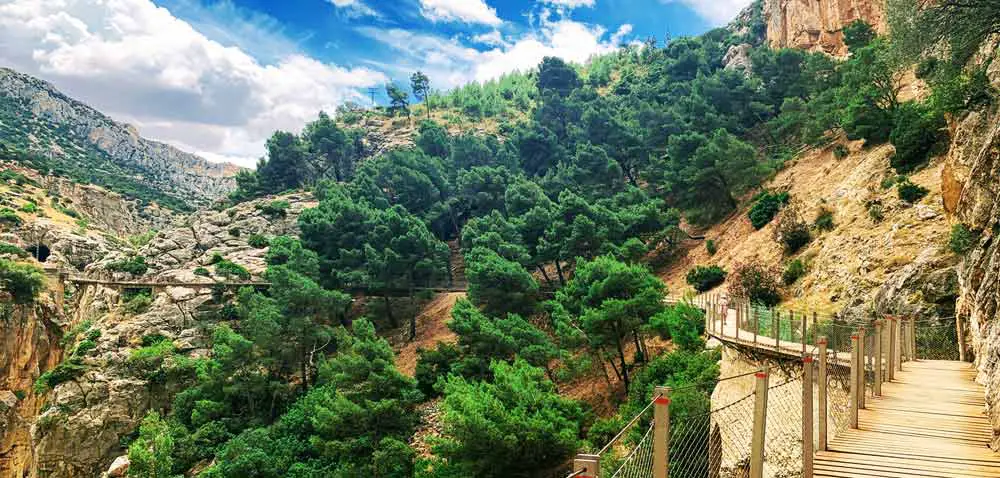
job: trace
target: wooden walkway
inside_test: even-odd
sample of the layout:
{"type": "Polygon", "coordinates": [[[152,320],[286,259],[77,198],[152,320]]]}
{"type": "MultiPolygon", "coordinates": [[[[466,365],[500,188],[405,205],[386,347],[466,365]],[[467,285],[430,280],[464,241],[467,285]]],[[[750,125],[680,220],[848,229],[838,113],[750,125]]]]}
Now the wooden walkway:
{"type": "Polygon", "coordinates": [[[829,443],[829,451],[816,453],[814,476],[836,478],[858,477],[887,478],[924,477],[956,478],[963,477],[1000,477],[1000,455],[988,449],[992,433],[989,421],[985,414],[984,388],[974,382],[976,372],[972,365],[964,362],[922,360],[915,362],[906,362],[894,381],[883,385],[881,398],[868,398],[865,409],[859,411],[859,429],[843,431],[829,443]]]}

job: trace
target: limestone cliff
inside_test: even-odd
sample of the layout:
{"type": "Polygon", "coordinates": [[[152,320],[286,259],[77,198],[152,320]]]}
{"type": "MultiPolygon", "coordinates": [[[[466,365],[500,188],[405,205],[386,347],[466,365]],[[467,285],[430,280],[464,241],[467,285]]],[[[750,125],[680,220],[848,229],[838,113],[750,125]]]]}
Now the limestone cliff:
{"type": "Polygon", "coordinates": [[[885,30],[885,9],[884,0],[764,0],[763,7],[764,19],[766,23],[766,41],[772,47],[779,48],[783,47],[798,48],[813,51],[821,51],[838,56],[847,55],[847,49],[843,42],[842,29],[855,20],[864,20],[880,31],[885,30]]]}
{"type": "Polygon", "coordinates": [[[192,204],[203,204],[226,194],[235,187],[233,176],[239,169],[230,164],[211,163],[202,158],[162,143],[142,138],[133,126],[117,122],[96,110],[63,94],[47,82],[4,68],[0,68],[0,108],[4,110],[6,121],[0,120],[0,139],[22,146],[29,150],[43,154],[51,160],[80,161],[105,160],[142,185],[153,188],[164,194],[192,204]]]}

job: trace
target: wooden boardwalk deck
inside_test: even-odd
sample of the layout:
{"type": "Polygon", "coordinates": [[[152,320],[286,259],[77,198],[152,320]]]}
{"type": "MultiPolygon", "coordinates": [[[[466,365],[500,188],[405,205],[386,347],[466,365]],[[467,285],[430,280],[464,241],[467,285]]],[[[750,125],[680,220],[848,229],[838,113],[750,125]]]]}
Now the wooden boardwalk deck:
{"type": "Polygon", "coordinates": [[[975,371],[971,364],[960,362],[923,360],[915,362],[906,362],[894,381],[883,385],[883,397],[867,399],[867,408],[859,412],[859,430],[844,430],[829,443],[829,451],[816,453],[814,477],[844,478],[853,477],[892,478],[925,477],[955,478],[976,477],[1000,477],[1000,455],[987,448],[992,434],[990,423],[984,413],[984,389],[974,382],[975,371]]]}

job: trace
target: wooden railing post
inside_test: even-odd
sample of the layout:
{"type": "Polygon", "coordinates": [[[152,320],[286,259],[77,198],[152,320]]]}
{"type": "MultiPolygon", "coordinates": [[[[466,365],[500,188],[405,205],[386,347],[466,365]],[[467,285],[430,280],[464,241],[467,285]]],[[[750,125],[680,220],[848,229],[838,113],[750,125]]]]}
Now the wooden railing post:
{"type": "Polygon", "coordinates": [[[806,353],[807,348],[808,320],[808,315],[802,312],[801,319],[801,325],[802,329],[801,332],[802,352],[806,353]]]}
{"type": "Polygon", "coordinates": [[[803,367],[804,373],[803,377],[802,404],[802,442],[803,478],[812,478],[813,474],[813,375],[814,360],[811,355],[807,354],[803,356],[803,367]]]}
{"type": "Polygon", "coordinates": [[[670,387],[657,387],[655,392],[657,397],[654,401],[653,458],[653,478],[667,478],[669,475],[669,432],[670,416],[669,412],[670,396],[670,387]]]}
{"type": "Polygon", "coordinates": [[[753,308],[752,304],[749,305],[754,327],[753,328],[753,343],[755,348],[758,340],[758,333],[760,317],[759,316],[759,312],[757,309],[753,308]]]}
{"type": "Polygon", "coordinates": [[[859,340],[858,361],[859,365],[858,380],[858,387],[859,393],[858,395],[859,409],[866,409],[866,387],[867,373],[866,336],[867,332],[865,327],[861,326],[858,330],[859,340]]]}
{"type": "Polygon", "coordinates": [[[896,363],[897,371],[903,371],[902,353],[902,348],[903,344],[902,337],[902,328],[903,320],[901,317],[897,317],[894,321],[896,329],[895,341],[896,357],[896,363]]]}
{"type": "Polygon", "coordinates": [[[888,372],[890,382],[896,379],[896,319],[892,317],[886,316],[885,320],[888,322],[885,324],[889,326],[889,359],[886,363],[886,368],[888,372]]]}
{"type": "Polygon", "coordinates": [[[956,330],[958,341],[959,351],[959,355],[960,361],[964,362],[967,360],[966,355],[966,347],[965,326],[960,316],[956,315],[956,330]]]}
{"type": "Polygon", "coordinates": [[[818,451],[827,451],[827,338],[823,336],[817,338],[816,343],[818,347],[819,361],[818,380],[818,401],[817,405],[818,427],[819,438],[818,443],[818,451]]]}
{"type": "Polygon", "coordinates": [[[765,366],[755,374],[756,379],[754,411],[752,430],[751,457],[750,478],[763,478],[764,449],[765,445],[768,389],[769,368],[765,366]]]}
{"type": "Polygon", "coordinates": [[[600,455],[582,454],[578,454],[574,459],[573,470],[580,473],[576,478],[600,478],[600,455]]]}
{"type": "Polygon", "coordinates": [[[918,359],[916,348],[916,320],[913,316],[910,319],[910,331],[911,329],[910,338],[910,360],[916,362],[918,359]]]}
{"type": "Polygon", "coordinates": [[[740,328],[742,327],[743,319],[743,304],[737,301],[734,305],[735,313],[735,318],[736,322],[735,325],[735,337],[738,343],[740,328]]]}
{"type": "Polygon", "coordinates": [[[772,306],[771,311],[771,317],[773,326],[772,331],[775,336],[775,350],[780,350],[780,311],[776,311],[772,306]]]}
{"type": "Polygon", "coordinates": [[[883,325],[881,320],[875,320],[874,354],[875,358],[873,365],[875,377],[874,382],[874,388],[873,393],[875,397],[881,397],[881,388],[883,377],[883,363],[882,344],[883,334],[882,336],[883,325]]]}
{"type": "Polygon", "coordinates": [[[859,338],[856,332],[851,337],[850,374],[849,420],[850,428],[857,429],[858,425],[859,393],[858,390],[859,358],[859,338]]]}

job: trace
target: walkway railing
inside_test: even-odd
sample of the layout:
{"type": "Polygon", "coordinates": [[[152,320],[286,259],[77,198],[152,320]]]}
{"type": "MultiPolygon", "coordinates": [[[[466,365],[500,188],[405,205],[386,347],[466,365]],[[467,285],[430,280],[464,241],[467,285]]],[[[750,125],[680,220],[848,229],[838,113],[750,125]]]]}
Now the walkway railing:
{"type": "Polygon", "coordinates": [[[693,301],[706,312],[706,334],[730,345],[749,348],[771,354],[784,370],[791,368],[798,372],[773,373],[767,366],[750,373],[717,380],[748,380],[741,388],[749,392],[736,397],[713,397],[710,411],[688,416],[684,407],[672,412],[671,399],[681,389],[658,387],[651,402],[596,454],[579,454],[574,461],[573,476],[592,478],[716,478],[797,476],[812,477],[815,452],[828,450],[829,441],[849,428],[858,428],[858,416],[868,400],[881,395],[882,384],[893,380],[905,362],[939,355],[950,348],[957,355],[956,324],[945,320],[923,321],[891,316],[872,321],[749,306],[745,304],[729,304],[713,295],[693,301]],[[953,335],[944,332],[950,325],[953,335]]]}

